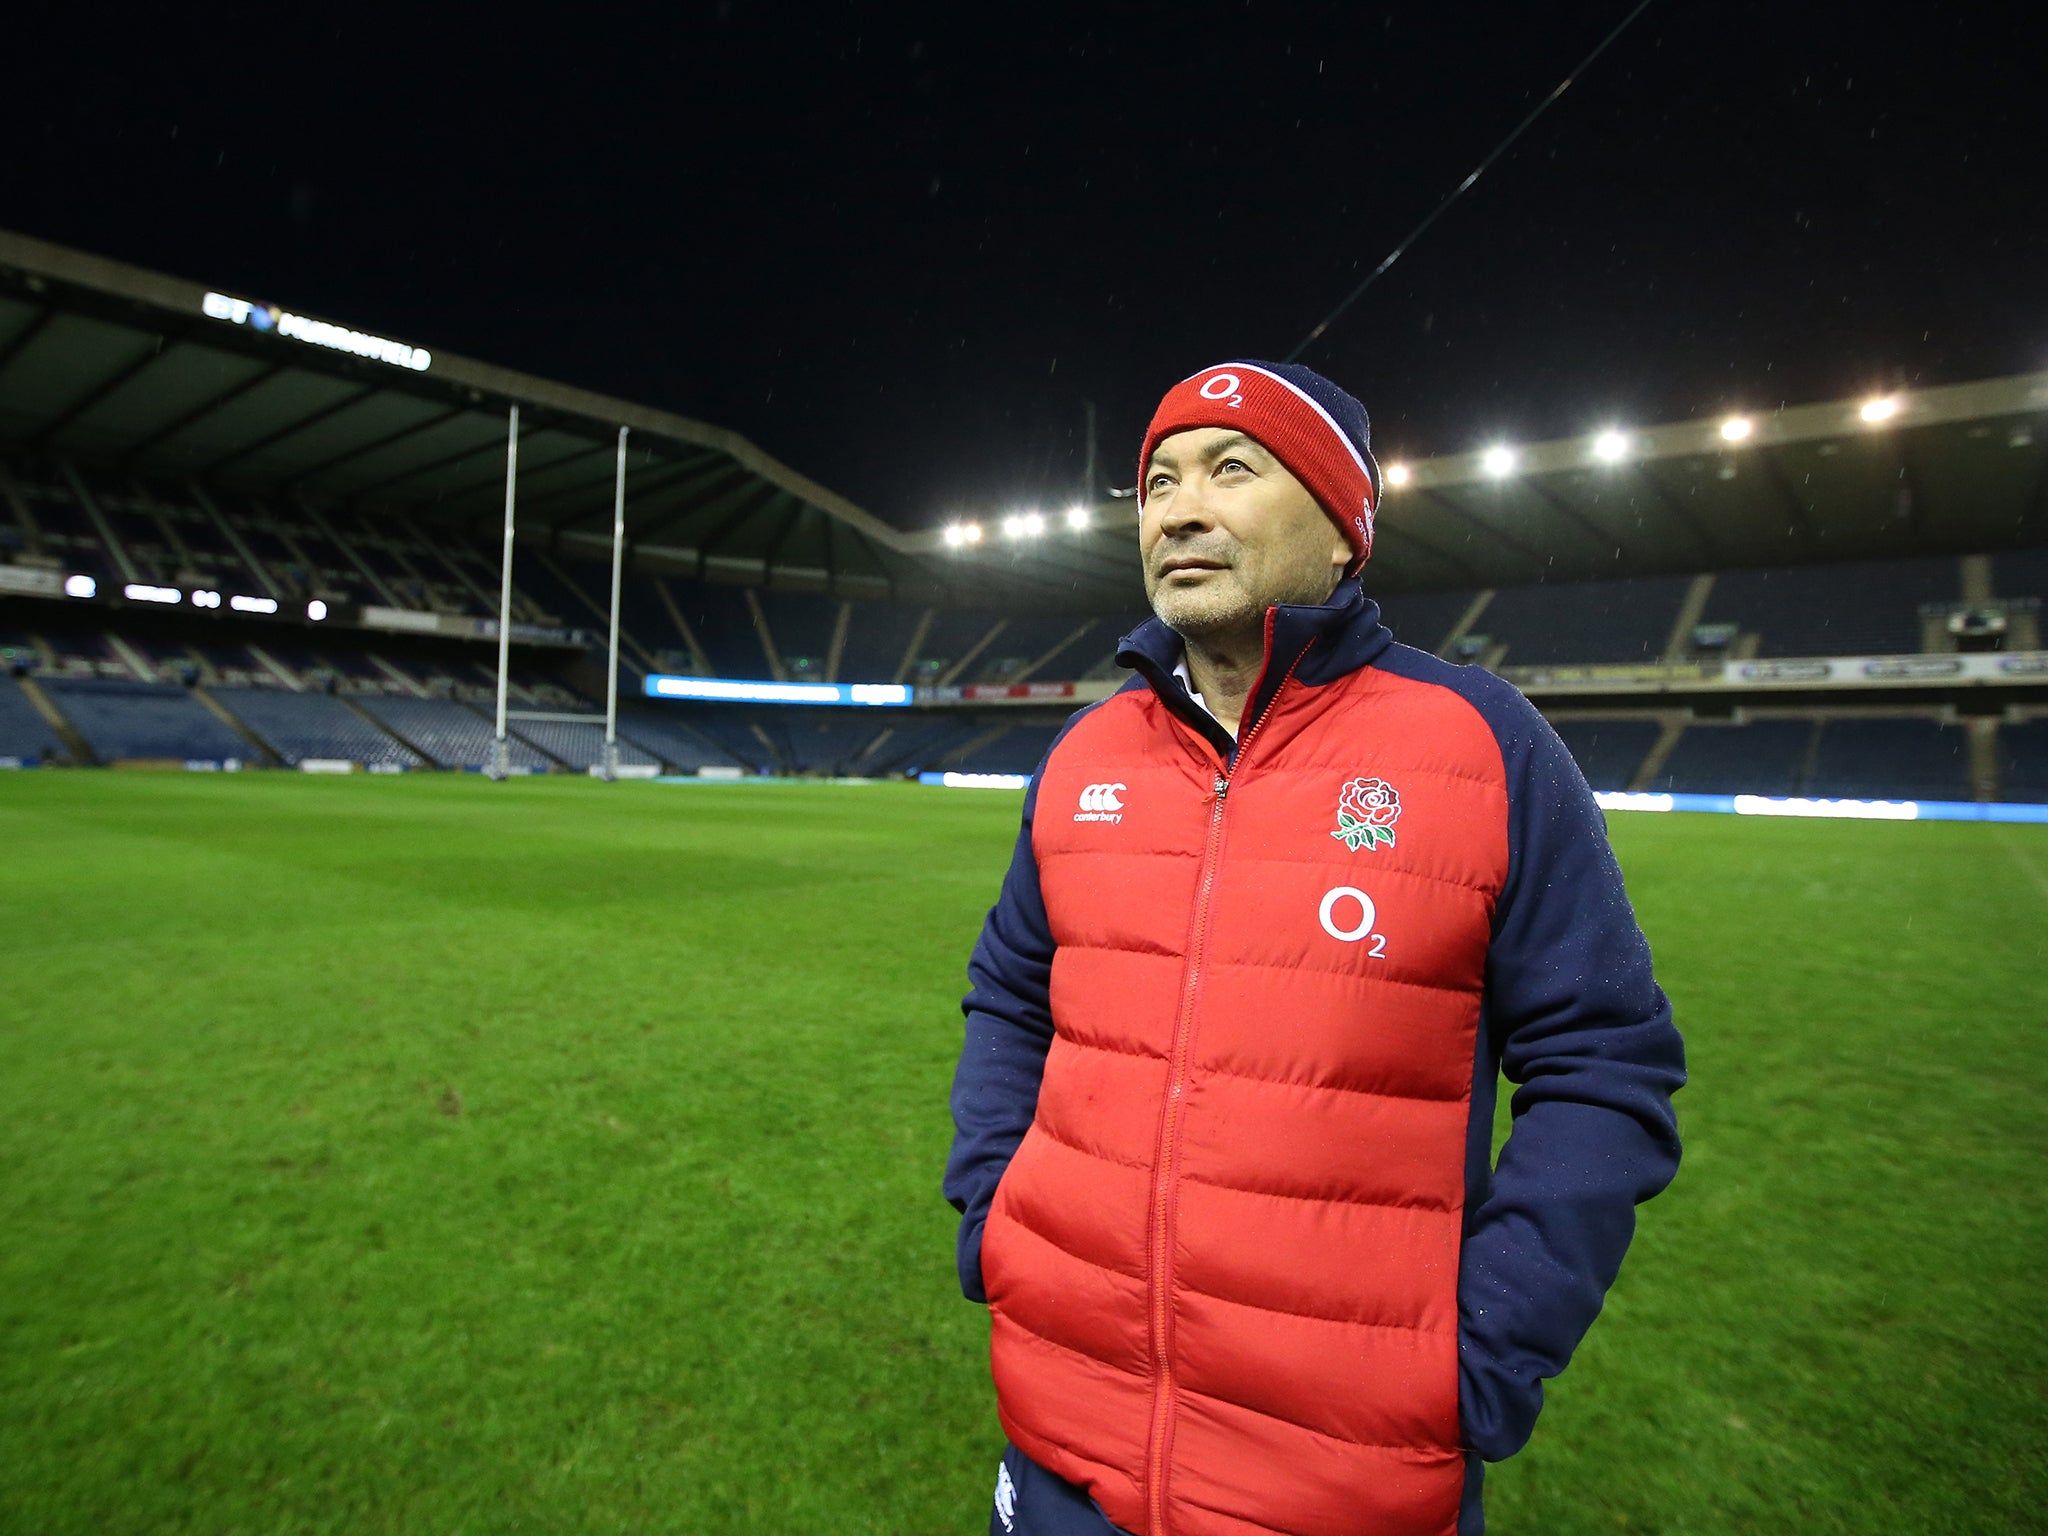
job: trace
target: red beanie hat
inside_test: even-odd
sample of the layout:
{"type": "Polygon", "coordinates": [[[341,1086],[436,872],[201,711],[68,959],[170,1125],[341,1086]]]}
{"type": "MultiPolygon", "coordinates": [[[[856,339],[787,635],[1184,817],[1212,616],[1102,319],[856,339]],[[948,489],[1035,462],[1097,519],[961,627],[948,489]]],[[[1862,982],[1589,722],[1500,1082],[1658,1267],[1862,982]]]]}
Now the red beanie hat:
{"type": "Polygon", "coordinates": [[[1379,471],[1369,447],[1369,420],[1362,403],[1320,375],[1297,364],[1239,360],[1195,372],[1166,392],[1147,430],[1139,463],[1139,498],[1142,511],[1147,465],[1160,440],[1177,432],[1206,426],[1241,430],[1274,454],[1311,494],[1348,540],[1354,555],[1346,573],[1356,574],[1370,554],[1379,488],[1379,471]]]}

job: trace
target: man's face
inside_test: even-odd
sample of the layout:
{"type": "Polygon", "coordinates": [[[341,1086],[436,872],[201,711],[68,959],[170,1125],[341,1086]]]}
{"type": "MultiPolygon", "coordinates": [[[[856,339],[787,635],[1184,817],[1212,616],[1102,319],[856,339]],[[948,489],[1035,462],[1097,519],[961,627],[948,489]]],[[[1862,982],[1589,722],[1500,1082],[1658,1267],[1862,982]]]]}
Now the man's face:
{"type": "Polygon", "coordinates": [[[1162,438],[1146,468],[1140,541],[1146,591],[1156,616],[1181,635],[1209,637],[1262,629],[1266,610],[1275,604],[1324,603],[1352,556],[1348,544],[1308,491],[1280,461],[1252,438],[1230,429],[1199,427],[1162,438]]]}

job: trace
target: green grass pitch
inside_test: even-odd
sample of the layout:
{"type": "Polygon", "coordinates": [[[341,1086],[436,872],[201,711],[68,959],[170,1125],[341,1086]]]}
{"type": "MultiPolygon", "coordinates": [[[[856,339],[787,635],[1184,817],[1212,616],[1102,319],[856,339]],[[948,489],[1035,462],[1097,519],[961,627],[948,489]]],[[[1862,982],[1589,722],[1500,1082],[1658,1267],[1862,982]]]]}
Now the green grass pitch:
{"type": "MultiPolygon", "coordinates": [[[[966,1533],[984,1530],[999,1438],[986,1383],[983,1317],[954,1291],[951,1214],[938,1195],[965,957],[1008,855],[1019,797],[886,786],[718,786],[38,772],[0,776],[0,1530],[9,1533],[966,1533]]],[[[1613,832],[1692,1055],[1683,1173],[1647,1216],[1607,1312],[1551,1399],[1531,1450],[1489,1476],[1491,1529],[1512,1534],[2038,1531],[2047,1497],[2043,1086],[2048,1056],[2048,828],[1630,815],[1613,832]]]]}

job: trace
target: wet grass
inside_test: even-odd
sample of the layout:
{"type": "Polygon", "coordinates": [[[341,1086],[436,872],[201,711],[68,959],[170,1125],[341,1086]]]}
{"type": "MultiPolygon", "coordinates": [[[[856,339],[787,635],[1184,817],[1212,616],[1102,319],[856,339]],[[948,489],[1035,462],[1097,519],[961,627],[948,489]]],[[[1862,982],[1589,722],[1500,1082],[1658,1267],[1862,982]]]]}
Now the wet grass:
{"type": "MultiPolygon", "coordinates": [[[[964,958],[1007,858],[1018,798],[889,787],[704,786],[45,773],[0,778],[0,1532],[978,1532],[1000,1442],[987,1391],[982,1320],[953,1287],[950,1213],[937,1196],[964,958]]],[[[1494,1532],[1988,1531],[2036,1528],[2044,1486],[2041,1048],[2048,1012],[2048,836],[2036,829],[1623,817],[1615,835],[1693,1055],[1684,1173],[1646,1220],[1607,1315],[1553,1397],[1532,1449],[1489,1476],[1494,1532]]]]}

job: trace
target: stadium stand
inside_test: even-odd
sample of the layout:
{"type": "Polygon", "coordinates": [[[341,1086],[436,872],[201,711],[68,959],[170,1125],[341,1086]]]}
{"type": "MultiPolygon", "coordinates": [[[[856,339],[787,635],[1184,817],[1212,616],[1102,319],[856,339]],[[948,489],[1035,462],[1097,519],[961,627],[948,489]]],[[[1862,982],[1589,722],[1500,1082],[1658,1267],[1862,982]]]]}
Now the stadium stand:
{"type": "Polygon", "coordinates": [[[745,768],[751,766],[713,743],[683,720],[655,709],[622,707],[620,714],[620,734],[660,758],[665,765],[680,773],[695,773],[706,767],[724,768],[745,768]]]}
{"type": "Polygon", "coordinates": [[[2021,721],[2005,721],[2000,726],[1995,744],[2001,798],[2006,801],[2026,803],[2048,803],[2048,715],[2021,721]]]}
{"type": "Polygon", "coordinates": [[[920,621],[921,611],[887,603],[856,603],[851,612],[837,681],[893,682],[903,666],[905,654],[920,621]]]}
{"type": "MultiPolygon", "coordinates": [[[[494,742],[493,721],[467,705],[448,699],[385,696],[364,696],[362,706],[391,732],[443,768],[483,768],[492,761],[494,742]]],[[[509,740],[509,760],[515,768],[544,771],[551,766],[549,757],[535,747],[514,737],[509,740]]]]}
{"type": "Polygon", "coordinates": [[[1001,733],[956,756],[949,756],[942,760],[942,767],[968,773],[1034,773],[1062,727],[1058,724],[1044,725],[1022,724],[997,728],[1001,733]]]}
{"type": "MultiPolygon", "coordinates": [[[[977,610],[942,609],[935,612],[920,647],[908,681],[918,683],[934,683],[948,680],[951,672],[980,659],[976,652],[1000,616],[977,610]]],[[[964,676],[949,679],[953,681],[965,681],[964,676]]]]}
{"type": "Polygon", "coordinates": [[[68,760],[70,755],[60,738],[36,708],[15,677],[0,677],[0,761],[18,766],[68,760]]]}
{"type": "Polygon", "coordinates": [[[214,697],[291,767],[308,759],[347,760],[365,765],[427,766],[425,761],[340,698],[326,693],[296,693],[284,689],[253,686],[222,686],[214,689],[214,697]]]}
{"type": "MultiPolygon", "coordinates": [[[[0,652],[42,682],[55,726],[19,683],[0,690],[0,760],[57,761],[67,755],[218,760],[268,750],[287,763],[332,756],[375,765],[478,767],[491,757],[495,654],[482,623],[499,601],[497,458],[508,404],[531,405],[556,457],[522,460],[512,617],[549,633],[514,634],[509,689],[514,763],[579,770],[598,760],[611,574],[606,524],[619,425],[632,431],[622,613],[621,740],[627,763],[807,774],[1031,770],[1070,704],[996,706],[967,692],[902,711],[643,701],[644,672],[954,686],[1080,682],[1076,703],[1122,681],[1113,649],[1147,615],[1131,611],[1130,507],[1101,504],[1089,530],[940,553],[939,530],[890,526],[722,430],[437,353],[427,378],[224,328],[205,311],[160,301],[171,280],[0,233],[0,324],[16,327],[0,344],[0,652]],[[113,392],[83,421],[44,386],[59,368],[113,392]],[[363,396],[362,408],[302,417],[299,391],[306,376],[363,396]],[[215,401],[195,387],[199,357],[248,381],[215,401]],[[269,594],[281,610],[260,620],[224,611],[216,593],[269,594]],[[433,420],[444,445],[387,442],[394,420],[433,420]],[[93,590],[59,592],[63,576],[91,578],[93,590]]],[[[2039,519],[2038,429],[2047,375],[1912,389],[1911,408],[1876,434],[1853,400],[1789,407],[1771,419],[1769,453],[1800,465],[1795,485],[1741,473],[1712,420],[1668,424],[1636,444],[1665,507],[1617,513],[1579,443],[1552,443],[1503,480],[1465,454],[1436,459],[1398,504],[1365,582],[1399,640],[1501,669],[1545,708],[1596,787],[1913,798],[2048,797],[2044,656],[2039,651],[2048,550],[1999,548],[2039,519]],[[1750,660],[1874,655],[1914,655],[1909,666],[1744,668],[1750,660]],[[1687,644],[1696,624],[1732,626],[1728,672],[1687,644]],[[1961,634],[1946,621],[1987,597],[2007,605],[1961,634]],[[1685,664],[1626,676],[1569,675],[1565,669],[1665,662],[1685,664]],[[1711,549],[1721,566],[1686,574],[1711,549]]]]}
{"type": "MultiPolygon", "coordinates": [[[[536,746],[574,771],[586,771],[604,762],[604,733],[602,725],[579,722],[517,719],[509,722],[508,731],[536,746]]],[[[660,767],[662,760],[660,754],[641,747],[622,731],[617,742],[619,763],[626,765],[660,767]]]]}
{"type": "Polygon", "coordinates": [[[1782,796],[1798,794],[1802,770],[1815,730],[1811,721],[1775,718],[1741,724],[1695,723],[1688,726],[1647,788],[1661,792],[1747,794],[1782,796]]]}
{"type": "Polygon", "coordinates": [[[1383,618],[1397,641],[1427,652],[1440,653],[1451,633],[1479,593],[1471,591],[1403,593],[1379,599],[1383,618]]]}
{"type": "Polygon", "coordinates": [[[1821,720],[1810,772],[1800,792],[1834,798],[1968,800],[1972,798],[1968,736],[1963,727],[1925,719],[1839,718],[1821,720]]]}
{"type": "Polygon", "coordinates": [[[860,772],[878,777],[935,768],[953,752],[964,746],[987,726],[979,719],[948,715],[937,717],[896,713],[859,762],[860,772]]]}
{"type": "Polygon", "coordinates": [[[1960,595],[1959,566],[1954,559],[1917,559],[1728,572],[1717,576],[1701,621],[1731,623],[1756,639],[1755,655],[1770,657],[1914,653],[1921,650],[1922,630],[1919,608],[1923,602],[1955,601],[1960,595]]]}
{"type": "Polygon", "coordinates": [[[830,658],[832,637],[837,622],[839,602],[817,594],[764,591],[757,594],[779,659],[790,679],[825,679],[830,658]]]}
{"type": "Polygon", "coordinates": [[[2006,552],[1993,557],[1992,564],[1994,594],[2001,597],[2032,597],[2048,601],[2048,548],[2006,552]]]}
{"type": "Polygon", "coordinates": [[[209,762],[242,761],[253,755],[248,744],[179,685],[134,681],[58,677],[45,680],[43,688],[103,762],[131,760],[209,762]]]}
{"type": "Polygon", "coordinates": [[[703,648],[716,676],[765,680],[773,674],[759,640],[742,590],[710,582],[671,582],[672,597],[703,648]]]}
{"type": "Polygon", "coordinates": [[[1662,728],[1658,721],[1636,718],[1571,718],[1556,723],[1556,729],[1593,790],[1617,791],[1631,789],[1636,776],[1660,736],[1662,728]]]}
{"type": "Polygon", "coordinates": [[[1654,662],[1660,660],[1691,579],[1680,577],[1503,589],[1496,592],[1473,626],[1507,648],[1500,660],[1515,666],[1654,662]]]}

